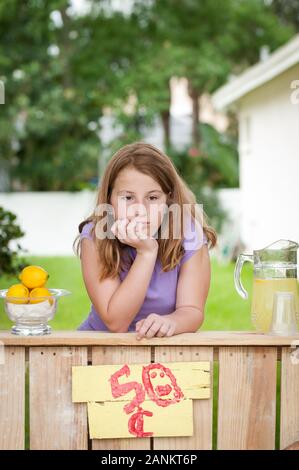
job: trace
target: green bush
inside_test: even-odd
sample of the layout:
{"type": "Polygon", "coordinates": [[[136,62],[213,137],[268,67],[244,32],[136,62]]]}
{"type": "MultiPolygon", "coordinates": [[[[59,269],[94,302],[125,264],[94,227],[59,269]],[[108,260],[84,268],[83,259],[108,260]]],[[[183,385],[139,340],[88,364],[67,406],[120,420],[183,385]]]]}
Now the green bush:
{"type": "Polygon", "coordinates": [[[20,258],[20,253],[27,250],[22,249],[19,243],[16,244],[17,248],[12,250],[11,245],[11,241],[16,240],[24,236],[24,233],[16,222],[16,215],[0,206],[0,275],[10,275],[12,276],[18,274],[27,264],[26,260],[20,258]]]}
{"type": "Polygon", "coordinates": [[[216,191],[213,191],[209,185],[205,177],[204,170],[202,166],[200,158],[190,156],[187,149],[180,151],[173,149],[168,149],[167,153],[174,163],[180,175],[188,185],[195,195],[198,204],[202,204],[204,210],[208,217],[211,224],[217,231],[221,231],[222,224],[226,217],[226,213],[222,208],[216,191]]]}

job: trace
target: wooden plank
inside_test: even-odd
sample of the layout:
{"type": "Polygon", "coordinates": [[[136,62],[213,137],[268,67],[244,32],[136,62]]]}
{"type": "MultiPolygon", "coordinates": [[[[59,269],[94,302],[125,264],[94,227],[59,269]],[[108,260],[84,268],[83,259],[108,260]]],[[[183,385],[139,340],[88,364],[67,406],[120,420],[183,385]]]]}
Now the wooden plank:
{"type": "Polygon", "coordinates": [[[135,412],[128,415],[124,412],[124,407],[130,403],[129,401],[115,402],[108,401],[99,403],[93,402],[88,403],[89,430],[91,438],[103,439],[108,438],[112,439],[121,438],[131,438],[137,441],[139,431],[149,436],[193,436],[193,399],[184,399],[172,406],[164,407],[158,407],[152,400],[144,400],[141,407],[146,414],[135,412]],[[142,421],[143,425],[141,430],[137,429],[142,421]],[[105,423],[104,427],[102,423],[105,423]]]}
{"type": "Polygon", "coordinates": [[[30,449],[50,449],[60,450],[81,449],[87,449],[88,445],[87,436],[87,416],[86,405],[72,403],[71,388],[72,365],[87,365],[87,347],[36,347],[30,349],[29,357],[30,361],[30,449]]]}
{"type": "MultiPolygon", "coordinates": [[[[74,366],[72,369],[72,398],[73,402],[86,402],[125,401],[134,396],[134,391],[131,389],[131,395],[122,395],[118,397],[113,397],[111,389],[110,377],[126,366],[125,370],[129,371],[128,383],[134,381],[142,384],[142,374],[143,368],[149,365],[145,363],[143,364],[121,364],[109,365],[87,366],[74,366]]],[[[209,384],[210,382],[210,363],[207,361],[200,361],[196,362],[185,362],[182,366],[182,362],[163,362],[163,366],[170,369],[171,372],[175,377],[180,386],[185,398],[198,399],[209,398],[210,394],[209,384]]],[[[167,379],[166,383],[170,382],[167,379]]]]}
{"type": "MultiPolygon", "coordinates": [[[[299,350],[296,351],[290,348],[282,348],[281,375],[281,405],[280,428],[280,448],[283,449],[291,445],[297,441],[299,441],[299,350]]],[[[297,443],[299,449],[299,443],[297,443]]]]}
{"type": "Polygon", "coordinates": [[[24,449],[24,443],[25,439],[24,435],[25,423],[25,347],[1,347],[0,370],[0,450],[20,450],[24,449]]]}
{"type": "Polygon", "coordinates": [[[219,349],[219,388],[218,411],[218,434],[217,445],[218,449],[261,449],[270,450],[275,448],[275,425],[276,403],[276,370],[277,352],[276,348],[250,347],[224,347],[219,349]]]}
{"type": "Polygon", "coordinates": [[[178,437],[162,437],[154,438],[153,449],[205,449],[207,450],[212,449],[212,430],[213,408],[213,347],[190,347],[186,348],[180,347],[155,347],[154,352],[154,361],[163,363],[170,361],[178,361],[182,362],[195,361],[206,361],[210,362],[210,398],[202,400],[193,400],[193,436],[187,437],[182,436],[178,437]]]}
{"type": "Polygon", "coordinates": [[[284,336],[274,336],[252,332],[240,331],[201,331],[194,333],[186,333],[166,338],[167,337],[136,340],[136,333],[132,332],[128,333],[117,333],[89,331],[64,331],[54,331],[49,335],[37,337],[24,337],[13,335],[7,331],[0,331],[0,341],[7,345],[48,346],[116,346],[122,345],[143,347],[148,346],[231,346],[288,346],[292,345],[294,340],[299,340],[299,334],[290,337],[284,336]]]}
{"type": "MultiPolygon", "coordinates": [[[[119,345],[115,347],[94,347],[92,350],[92,365],[110,364],[139,363],[151,363],[151,348],[147,347],[125,347],[119,345]]],[[[92,449],[97,450],[129,450],[150,449],[150,437],[139,437],[141,438],[103,439],[92,439],[92,449]]]]}

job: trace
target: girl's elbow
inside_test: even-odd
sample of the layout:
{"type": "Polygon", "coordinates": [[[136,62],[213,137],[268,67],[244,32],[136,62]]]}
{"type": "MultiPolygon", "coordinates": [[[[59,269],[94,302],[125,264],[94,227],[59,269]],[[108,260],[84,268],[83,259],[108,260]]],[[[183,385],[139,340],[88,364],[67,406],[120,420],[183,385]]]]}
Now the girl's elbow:
{"type": "MultiPolygon", "coordinates": [[[[114,333],[120,333],[127,332],[128,330],[128,326],[126,325],[121,325],[119,321],[119,318],[113,318],[113,314],[110,313],[112,312],[106,311],[104,314],[102,310],[101,314],[98,313],[98,317],[99,316],[101,320],[105,325],[109,332],[114,333]]],[[[97,312],[99,312],[100,309],[97,309],[97,312]]]]}
{"type": "Polygon", "coordinates": [[[200,317],[195,326],[195,328],[194,332],[197,332],[202,326],[204,322],[204,312],[201,312],[201,313],[200,317]]]}
{"type": "Polygon", "coordinates": [[[110,332],[115,333],[124,333],[128,332],[128,328],[126,326],[126,328],[118,326],[114,327],[116,328],[110,328],[110,332]]]}
{"type": "Polygon", "coordinates": [[[110,332],[115,333],[124,333],[128,332],[129,325],[120,324],[118,320],[118,322],[113,321],[115,322],[108,322],[107,327],[108,328],[110,332]]]}

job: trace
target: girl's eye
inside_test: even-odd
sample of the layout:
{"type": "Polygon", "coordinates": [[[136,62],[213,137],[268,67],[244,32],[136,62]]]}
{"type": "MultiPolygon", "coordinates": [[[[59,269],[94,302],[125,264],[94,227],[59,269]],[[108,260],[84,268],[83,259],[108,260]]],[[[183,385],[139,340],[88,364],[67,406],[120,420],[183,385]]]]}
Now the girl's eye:
{"type": "MultiPolygon", "coordinates": [[[[159,198],[156,196],[150,196],[149,198],[151,201],[156,200],[159,198]]],[[[124,196],[123,198],[128,201],[129,200],[133,199],[132,198],[132,196],[124,196]]]]}

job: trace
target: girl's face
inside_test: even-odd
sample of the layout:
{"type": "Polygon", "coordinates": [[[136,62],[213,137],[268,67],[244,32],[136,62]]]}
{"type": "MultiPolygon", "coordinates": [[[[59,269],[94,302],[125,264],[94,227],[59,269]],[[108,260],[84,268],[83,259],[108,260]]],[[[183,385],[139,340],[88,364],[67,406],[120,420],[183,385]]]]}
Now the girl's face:
{"type": "Polygon", "coordinates": [[[127,218],[131,220],[136,217],[139,219],[147,222],[147,231],[149,236],[153,236],[161,225],[164,214],[167,207],[167,195],[163,192],[161,187],[153,178],[134,169],[130,168],[125,168],[117,176],[112,192],[110,202],[113,207],[115,215],[115,220],[127,218]]]}

